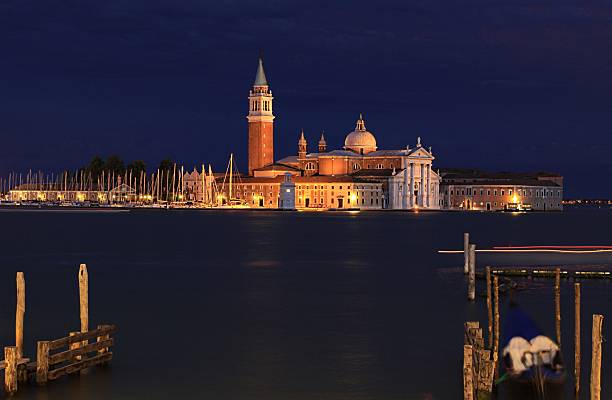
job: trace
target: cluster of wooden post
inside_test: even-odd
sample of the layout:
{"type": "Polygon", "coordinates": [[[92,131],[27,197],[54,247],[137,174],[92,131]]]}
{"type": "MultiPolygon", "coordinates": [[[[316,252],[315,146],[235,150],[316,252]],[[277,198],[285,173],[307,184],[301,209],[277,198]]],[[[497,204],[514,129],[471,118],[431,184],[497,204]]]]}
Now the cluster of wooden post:
{"type": "MultiPolygon", "coordinates": [[[[486,266],[488,334],[488,350],[484,350],[484,342],[481,329],[478,322],[469,322],[465,323],[464,346],[464,364],[463,368],[464,386],[464,399],[475,399],[478,392],[490,393],[489,383],[485,383],[485,379],[489,379],[489,364],[491,367],[490,386],[499,376],[498,366],[500,329],[499,306],[499,279],[496,273],[492,276],[491,267],[486,266]]],[[[592,358],[590,388],[591,400],[600,400],[601,386],[602,335],[603,315],[594,314],[592,332],[592,358]]],[[[578,399],[580,391],[581,363],[580,331],[581,327],[580,313],[581,287],[580,283],[574,283],[575,299],[575,394],[578,399]]],[[[464,271],[468,276],[468,300],[475,300],[475,245],[469,243],[469,233],[464,233],[464,271]]],[[[554,289],[555,299],[555,323],[557,344],[561,347],[561,316],[560,285],[561,271],[559,267],[554,271],[555,283],[554,289]]]]}
{"type": "MultiPolygon", "coordinates": [[[[494,380],[498,375],[498,355],[500,326],[499,321],[499,284],[497,275],[492,277],[490,267],[486,267],[487,296],[488,336],[488,344],[485,348],[483,332],[478,321],[466,322],[464,328],[464,399],[475,399],[479,397],[488,397],[492,393],[494,380]]],[[[475,249],[475,245],[470,245],[469,268],[471,273],[472,267],[472,260],[471,253],[475,249]]]]}
{"type": "Polygon", "coordinates": [[[494,360],[492,359],[490,350],[485,349],[483,334],[478,322],[466,322],[464,328],[464,367],[463,371],[464,383],[464,399],[475,399],[491,393],[493,388],[494,360]]]}
{"type": "Polygon", "coordinates": [[[78,372],[82,372],[87,368],[96,365],[104,364],[112,359],[112,354],[108,348],[114,344],[114,340],[109,335],[115,331],[115,327],[111,325],[99,325],[95,330],[84,332],[71,332],[69,336],[51,341],[39,341],[37,349],[36,382],[41,385],[46,384],[48,380],[53,380],[70,373],[78,372]],[[82,345],[90,339],[96,339],[96,342],[90,344],[82,345]],[[86,355],[94,352],[98,353],[94,356],[87,359],[86,355]],[[61,350],[66,348],[68,349],[51,354],[50,351],[55,350],[61,350]],[[58,364],[64,364],[59,367],[58,364]]]}
{"type": "MultiPolygon", "coordinates": [[[[15,346],[8,346],[4,348],[4,360],[1,364],[4,370],[5,376],[5,393],[12,394],[17,391],[18,381],[22,382],[27,380],[27,367],[30,360],[23,357],[24,327],[24,317],[26,308],[25,303],[25,280],[23,272],[17,272],[16,279],[17,296],[16,309],[15,332],[15,346]]],[[[87,268],[85,264],[81,264],[78,277],[79,281],[80,309],[81,333],[88,332],[88,279],[87,268]]],[[[49,362],[48,355],[50,350],[48,341],[38,341],[36,370],[38,377],[40,371],[48,370],[49,366],[49,362]],[[47,357],[43,357],[46,353],[47,357]]],[[[81,343],[76,343],[76,347],[87,346],[86,340],[81,343]]]]}

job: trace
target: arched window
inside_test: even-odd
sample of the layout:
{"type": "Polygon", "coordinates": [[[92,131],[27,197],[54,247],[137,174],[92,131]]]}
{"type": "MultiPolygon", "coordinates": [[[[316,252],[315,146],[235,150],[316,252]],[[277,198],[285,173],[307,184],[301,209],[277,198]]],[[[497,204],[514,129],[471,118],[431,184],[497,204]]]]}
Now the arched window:
{"type": "Polygon", "coordinates": [[[315,163],[311,162],[309,162],[305,164],[305,170],[310,171],[316,170],[316,166],[315,163]]]}
{"type": "Polygon", "coordinates": [[[384,164],[381,163],[377,164],[377,169],[383,169],[383,165],[384,164]]]}
{"type": "Polygon", "coordinates": [[[356,171],[360,170],[361,169],[361,165],[360,167],[359,163],[354,163],[353,166],[353,170],[356,171]]]}

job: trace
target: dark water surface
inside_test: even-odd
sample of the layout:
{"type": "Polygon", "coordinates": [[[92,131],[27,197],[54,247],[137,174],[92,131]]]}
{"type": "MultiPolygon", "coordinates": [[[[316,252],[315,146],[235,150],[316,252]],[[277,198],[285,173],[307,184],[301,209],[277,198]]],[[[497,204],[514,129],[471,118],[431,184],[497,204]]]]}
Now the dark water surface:
{"type": "MultiPolygon", "coordinates": [[[[127,212],[0,211],[0,344],[14,344],[15,271],[26,271],[27,301],[25,333],[26,355],[35,358],[35,341],[61,337],[79,328],[77,271],[80,262],[88,265],[90,280],[90,324],[117,323],[115,357],[108,369],[93,369],[87,376],[62,379],[43,388],[28,386],[16,398],[55,399],[427,399],[460,399],[462,395],[462,329],[465,320],[487,321],[483,298],[471,305],[466,299],[461,256],[436,254],[437,249],[461,249],[463,231],[469,231],[480,248],[502,245],[612,245],[612,214],[611,210],[524,214],[402,213],[303,213],[219,211],[133,211],[127,212]]],[[[590,368],[591,313],[604,313],[604,336],[612,338],[612,281],[585,281],[583,285],[583,394],[587,399],[590,368]]],[[[554,335],[554,310],[552,280],[530,282],[530,289],[518,294],[519,300],[539,317],[541,326],[554,335]]],[[[562,293],[564,354],[569,368],[573,372],[573,282],[563,282],[562,293]]],[[[550,256],[509,257],[479,257],[479,265],[549,265],[568,261],[550,256]]],[[[612,398],[612,348],[604,343],[603,398],[612,398]]],[[[612,255],[570,259],[569,263],[612,264],[612,255]]]]}

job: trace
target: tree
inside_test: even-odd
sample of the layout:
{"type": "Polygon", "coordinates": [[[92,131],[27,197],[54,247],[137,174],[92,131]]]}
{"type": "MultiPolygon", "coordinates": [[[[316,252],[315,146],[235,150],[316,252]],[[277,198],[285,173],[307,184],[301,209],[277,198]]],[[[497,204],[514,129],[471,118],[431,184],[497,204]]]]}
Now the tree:
{"type": "Polygon", "coordinates": [[[107,158],[104,169],[112,174],[114,172],[115,176],[122,176],[126,171],[123,160],[117,155],[112,155],[107,158]]]}
{"type": "Polygon", "coordinates": [[[168,186],[172,184],[172,180],[169,175],[174,173],[175,163],[172,159],[165,159],[160,162],[159,168],[160,178],[160,184],[161,188],[160,192],[162,200],[168,198],[170,190],[168,186]]]}
{"type": "Polygon", "coordinates": [[[146,164],[141,160],[134,160],[136,161],[132,161],[127,167],[127,170],[132,172],[133,177],[134,176],[139,177],[142,172],[146,172],[146,164]]]}
{"type": "Polygon", "coordinates": [[[88,165],[84,169],[86,174],[90,174],[94,181],[98,179],[102,174],[102,170],[103,171],[105,167],[105,163],[103,159],[98,156],[94,156],[91,160],[88,165]]]}
{"type": "Polygon", "coordinates": [[[172,171],[174,167],[175,163],[175,162],[170,159],[165,159],[160,162],[159,169],[161,171],[172,171]]]}
{"type": "Polygon", "coordinates": [[[130,163],[127,167],[128,174],[131,175],[132,182],[129,183],[132,184],[135,182],[136,187],[135,188],[136,190],[140,190],[142,182],[141,179],[142,177],[144,179],[143,173],[147,172],[146,171],[146,166],[143,160],[135,160],[130,163]]]}

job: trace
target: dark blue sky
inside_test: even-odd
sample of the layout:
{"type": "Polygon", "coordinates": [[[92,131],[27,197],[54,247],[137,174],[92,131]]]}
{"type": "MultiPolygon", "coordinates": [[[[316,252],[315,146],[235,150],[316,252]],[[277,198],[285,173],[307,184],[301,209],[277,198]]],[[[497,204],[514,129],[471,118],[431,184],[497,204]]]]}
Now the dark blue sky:
{"type": "Polygon", "coordinates": [[[255,74],[259,49],[264,48],[266,73],[275,97],[275,157],[294,154],[300,129],[304,128],[312,150],[323,129],[331,148],[338,148],[362,111],[368,128],[377,136],[379,148],[398,148],[414,143],[419,135],[426,146],[433,146],[437,166],[475,167],[509,170],[551,170],[565,174],[567,196],[612,197],[612,4],[606,2],[564,1],[404,1],[200,1],[110,0],[102,1],[0,0],[0,174],[31,168],[53,171],[81,166],[95,155],[119,154],[126,160],[143,159],[154,169],[161,158],[170,157],[188,166],[212,161],[214,169],[223,170],[230,151],[234,151],[243,172],[246,165],[246,98],[255,74]]]}

